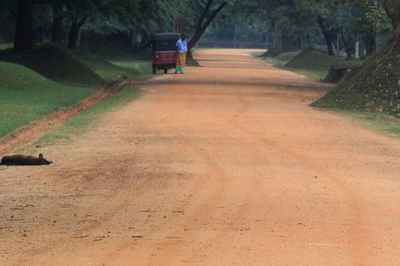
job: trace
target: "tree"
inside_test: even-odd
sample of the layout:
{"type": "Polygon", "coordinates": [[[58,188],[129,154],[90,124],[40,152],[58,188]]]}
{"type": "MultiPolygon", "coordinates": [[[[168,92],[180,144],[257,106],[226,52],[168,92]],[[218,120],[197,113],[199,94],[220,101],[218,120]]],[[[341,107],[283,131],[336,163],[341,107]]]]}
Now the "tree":
{"type": "Polygon", "coordinates": [[[347,108],[361,110],[370,110],[398,114],[400,113],[400,90],[398,72],[400,68],[400,62],[399,58],[400,48],[400,0],[381,0],[391,24],[392,32],[391,37],[383,49],[369,57],[359,66],[352,69],[337,86],[326,95],[314,104],[318,106],[323,107],[341,106],[347,108]]]}
{"type": "Polygon", "coordinates": [[[15,21],[17,9],[17,1],[15,0],[0,0],[0,6],[2,7],[0,10],[0,43],[4,42],[7,43],[12,42],[15,36],[15,21]]]}
{"type": "Polygon", "coordinates": [[[80,44],[81,29],[83,26],[91,16],[95,16],[98,11],[99,6],[104,2],[100,0],[71,0],[64,3],[68,11],[68,17],[71,22],[68,40],[68,48],[72,49],[79,48],[80,44]]]}
{"type": "Polygon", "coordinates": [[[298,5],[295,0],[279,1],[270,0],[268,1],[263,1],[259,0],[256,4],[251,6],[251,13],[256,14],[261,17],[265,21],[271,36],[272,36],[272,44],[270,48],[263,56],[274,56],[278,55],[284,51],[289,51],[299,47],[301,42],[300,39],[304,36],[310,33],[310,29],[314,29],[315,22],[311,20],[307,10],[298,5]]]}
{"type": "Polygon", "coordinates": [[[14,52],[20,52],[26,50],[31,49],[33,44],[33,34],[32,30],[33,22],[33,12],[34,0],[19,0],[18,3],[17,15],[16,24],[16,28],[14,44],[14,52]]]}
{"type": "Polygon", "coordinates": [[[386,12],[389,18],[393,29],[391,38],[381,53],[382,55],[388,54],[394,51],[399,51],[400,47],[400,0],[384,0],[383,4],[386,12]]]}
{"type": "Polygon", "coordinates": [[[51,41],[57,43],[61,44],[62,42],[63,37],[62,33],[63,27],[63,23],[66,13],[64,9],[65,9],[65,1],[61,0],[53,0],[51,4],[53,16],[51,31],[51,41]]]}
{"type": "Polygon", "coordinates": [[[392,27],[394,31],[395,33],[396,31],[400,25],[400,1],[398,0],[384,0],[383,4],[386,12],[391,21],[392,27]]]}
{"type": "Polygon", "coordinates": [[[33,13],[34,5],[45,4],[49,4],[52,0],[18,0],[17,7],[16,22],[16,26],[14,44],[14,52],[20,52],[31,49],[33,45],[33,13]]]}
{"type": "Polygon", "coordinates": [[[229,1],[211,0],[198,0],[191,2],[193,10],[195,10],[198,12],[193,35],[191,37],[188,45],[188,49],[191,50],[196,44],[204,34],[206,30],[215,19],[220,12],[225,8],[229,1]]]}
{"type": "Polygon", "coordinates": [[[374,0],[366,0],[365,2],[361,1],[358,5],[364,9],[364,20],[367,27],[364,37],[365,46],[367,54],[370,55],[377,51],[377,35],[382,32],[390,31],[390,26],[389,19],[385,11],[382,3],[378,1],[374,0]]]}

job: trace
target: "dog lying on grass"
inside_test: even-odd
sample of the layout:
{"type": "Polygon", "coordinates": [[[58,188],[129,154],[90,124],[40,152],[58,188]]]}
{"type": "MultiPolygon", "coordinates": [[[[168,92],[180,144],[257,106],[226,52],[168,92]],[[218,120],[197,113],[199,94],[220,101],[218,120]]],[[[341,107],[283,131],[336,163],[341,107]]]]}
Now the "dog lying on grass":
{"type": "Polygon", "coordinates": [[[38,165],[48,165],[54,162],[46,160],[43,156],[43,154],[39,154],[39,157],[27,156],[22,155],[4,156],[1,161],[0,165],[5,165],[9,166],[14,165],[31,165],[29,166],[38,165]]]}

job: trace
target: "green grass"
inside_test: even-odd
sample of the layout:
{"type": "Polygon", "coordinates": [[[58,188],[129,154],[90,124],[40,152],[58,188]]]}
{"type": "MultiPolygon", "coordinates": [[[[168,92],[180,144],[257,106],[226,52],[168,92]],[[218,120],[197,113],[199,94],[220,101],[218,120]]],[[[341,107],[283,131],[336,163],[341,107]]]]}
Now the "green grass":
{"type": "Polygon", "coordinates": [[[150,77],[152,72],[151,65],[151,55],[148,51],[144,51],[140,53],[132,55],[127,55],[125,59],[120,59],[116,60],[108,61],[94,54],[90,54],[85,52],[79,51],[74,51],[72,55],[74,57],[89,68],[98,75],[105,81],[111,81],[122,75],[126,75],[133,80],[142,80],[146,79],[150,77]]]}
{"type": "Polygon", "coordinates": [[[379,132],[392,137],[400,138],[400,120],[396,119],[396,118],[383,113],[363,113],[359,114],[353,114],[353,117],[357,119],[361,124],[363,126],[374,131],[379,132]]]}
{"type": "Polygon", "coordinates": [[[313,107],[320,111],[326,112],[330,112],[342,115],[348,118],[357,123],[364,128],[387,136],[396,138],[400,138],[400,119],[393,116],[388,115],[384,113],[372,112],[360,112],[340,109],[338,108],[325,108],[313,107]]]}
{"type": "Polygon", "coordinates": [[[116,66],[100,57],[96,55],[87,53],[79,50],[74,51],[70,51],[70,56],[74,58],[83,64],[99,76],[102,80],[107,82],[113,80],[119,76],[124,74],[125,72],[120,69],[116,66]]]}
{"type": "Polygon", "coordinates": [[[299,74],[307,77],[314,80],[320,80],[324,78],[328,74],[330,66],[331,66],[332,62],[327,62],[319,65],[315,64],[316,65],[308,66],[307,68],[303,67],[298,68],[292,67],[285,67],[285,65],[295,58],[295,57],[299,55],[301,51],[295,51],[284,53],[276,57],[271,57],[265,58],[265,61],[279,68],[285,69],[299,74]]]}
{"type": "Polygon", "coordinates": [[[14,63],[26,66],[27,67],[47,78],[59,83],[62,83],[67,85],[85,87],[95,87],[105,83],[99,76],[73,56],[71,51],[59,45],[52,44],[50,45],[44,45],[22,53],[14,53],[6,51],[7,52],[0,53],[0,60],[14,63]]]}
{"type": "Polygon", "coordinates": [[[328,74],[330,69],[333,65],[342,64],[345,60],[342,58],[333,57],[329,57],[325,60],[321,60],[307,67],[299,67],[301,68],[293,67],[286,67],[286,69],[290,70],[297,73],[305,76],[311,79],[316,80],[324,80],[328,74]]]}
{"type": "Polygon", "coordinates": [[[0,44],[0,50],[4,50],[11,49],[13,46],[13,44],[9,44],[11,43],[7,44],[0,44]]]}
{"type": "Polygon", "coordinates": [[[260,52],[250,52],[249,54],[255,57],[260,57],[267,51],[264,51],[260,52]]]}
{"type": "Polygon", "coordinates": [[[80,87],[63,85],[52,81],[23,66],[11,63],[0,61],[0,112],[2,115],[0,126],[0,138],[5,136],[18,128],[44,116],[52,112],[58,111],[64,107],[74,104],[91,95],[95,90],[91,88],[84,88],[80,87]]]}
{"type": "Polygon", "coordinates": [[[323,80],[327,75],[331,67],[331,66],[346,63],[357,62],[360,60],[346,60],[340,57],[329,56],[321,53],[321,55],[317,56],[311,56],[302,60],[298,67],[285,67],[285,65],[297,57],[302,51],[294,51],[292,52],[283,53],[278,56],[265,58],[264,60],[273,65],[279,68],[286,69],[305,76],[311,79],[316,80],[323,80]]]}
{"type": "MultiPolygon", "coordinates": [[[[0,53],[0,59],[6,59],[10,61],[17,61],[19,64],[4,61],[0,61],[0,111],[2,115],[0,126],[0,138],[4,137],[21,127],[48,114],[74,104],[93,94],[96,87],[106,81],[110,81],[122,75],[126,75],[133,80],[143,80],[152,76],[151,67],[148,51],[135,55],[131,55],[129,59],[109,62],[98,56],[80,51],[72,51],[57,45],[46,45],[21,54],[12,54],[8,52],[0,53]],[[37,73],[33,69],[44,72],[46,76],[37,73]],[[57,70],[60,63],[64,65],[57,70]],[[24,64],[28,65],[32,68],[28,68],[24,64]],[[35,59],[44,59],[38,61],[35,59]]],[[[125,92],[120,95],[130,98],[125,92]]]]}
{"type": "Polygon", "coordinates": [[[270,57],[264,58],[264,60],[273,65],[280,68],[284,68],[285,65],[290,61],[300,54],[301,50],[297,51],[283,53],[275,57],[270,57]]]}
{"type": "MultiPolygon", "coordinates": [[[[314,107],[324,111],[333,112],[341,114],[352,119],[358,123],[363,127],[373,131],[393,137],[400,138],[400,121],[384,113],[374,112],[360,112],[352,109],[352,106],[358,106],[360,98],[356,93],[351,93],[347,92],[345,97],[348,99],[349,106],[337,105],[337,106],[333,104],[331,108],[322,108],[314,107]]],[[[282,54],[274,58],[267,58],[266,61],[277,67],[289,70],[308,77],[315,80],[320,80],[325,78],[330,68],[333,64],[359,65],[360,60],[344,60],[340,58],[330,57],[322,57],[310,63],[304,64],[307,68],[301,68],[285,67],[286,64],[297,56],[301,51],[291,52],[282,54]]]]}
{"type": "Polygon", "coordinates": [[[11,62],[23,65],[56,82],[74,86],[93,87],[97,87],[105,83],[113,80],[122,75],[125,75],[134,80],[142,80],[150,77],[151,73],[151,51],[144,51],[140,53],[128,55],[124,58],[121,57],[117,60],[110,62],[99,56],[78,50],[71,50],[59,45],[53,44],[47,44],[23,53],[16,54],[9,51],[3,51],[0,55],[0,60],[11,62]]]}
{"type": "Polygon", "coordinates": [[[382,112],[395,115],[400,115],[400,88],[399,84],[400,76],[400,66],[399,53],[396,47],[380,51],[377,53],[365,59],[362,63],[352,68],[342,80],[328,93],[323,97],[316,101],[313,105],[319,107],[336,108],[345,109],[353,111],[382,112]]]}
{"type": "Polygon", "coordinates": [[[44,147],[45,146],[53,145],[62,141],[69,142],[72,137],[75,137],[80,135],[95,127],[98,120],[106,113],[116,111],[121,107],[138,98],[141,94],[140,90],[135,87],[128,87],[123,89],[120,93],[114,95],[96,104],[96,105],[70,120],[60,127],[49,132],[30,145],[21,148],[20,151],[24,151],[34,154],[36,151],[36,146],[44,147]]]}
{"type": "Polygon", "coordinates": [[[287,68],[286,69],[307,77],[314,80],[323,80],[326,76],[328,73],[329,72],[323,69],[309,70],[305,69],[289,68],[291,67],[287,68]]]}
{"type": "Polygon", "coordinates": [[[152,76],[152,72],[151,61],[147,60],[146,60],[132,59],[134,60],[124,61],[112,61],[111,63],[117,67],[118,67],[119,71],[120,71],[130,78],[130,79],[138,81],[147,79],[151,77],[152,76]]]}

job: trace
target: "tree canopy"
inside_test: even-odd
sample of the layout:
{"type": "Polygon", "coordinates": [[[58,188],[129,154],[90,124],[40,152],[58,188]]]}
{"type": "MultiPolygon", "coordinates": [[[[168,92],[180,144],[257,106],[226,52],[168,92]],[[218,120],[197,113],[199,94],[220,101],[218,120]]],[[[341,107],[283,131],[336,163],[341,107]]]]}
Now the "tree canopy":
{"type": "Polygon", "coordinates": [[[82,33],[103,36],[120,35],[137,47],[145,47],[149,42],[151,35],[156,32],[169,31],[185,32],[191,36],[190,48],[194,47],[204,34],[215,39],[222,38],[227,39],[229,35],[234,43],[239,39],[255,39],[269,43],[269,55],[276,55],[283,51],[312,44],[325,47],[330,55],[343,54],[350,57],[362,52],[367,55],[376,52],[379,46],[383,46],[389,35],[397,29],[399,24],[399,1],[395,0],[254,0],[246,1],[226,0],[67,0],[0,0],[3,7],[0,12],[0,42],[14,42],[14,50],[18,52],[31,48],[34,42],[42,41],[48,39],[55,42],[64,43],[73,49],[80,46],[82,33]],[[357,47],[363,52],[356,51],[357,47]]]}
{"type": "Polygon", "coordinates": [[[198,0],[194,1],[186,0],[88,0],[0,0],[3,8],[0,12],[1,23],[0,30],[0,41],[5,42],[14,41],[14,51],[18,52],[30,49],[35,41],[41,41],[46,38],[59,43],[66,43],[71,50],[80,46],[82,31],[104,36],[106,35],[121,34],[140,46],[146,46],[152,34],[156,32],[171,31],[184,31],[192,35],[191,46],[194,46],[214,20],[231,0],[198,0]]]}

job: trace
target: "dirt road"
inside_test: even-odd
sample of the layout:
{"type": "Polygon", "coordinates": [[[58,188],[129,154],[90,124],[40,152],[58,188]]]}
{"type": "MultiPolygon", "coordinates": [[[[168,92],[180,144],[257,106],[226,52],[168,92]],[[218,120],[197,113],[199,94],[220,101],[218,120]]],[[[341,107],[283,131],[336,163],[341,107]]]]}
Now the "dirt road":
{"type": "Polygon", "coordinates": [[[324,93],[322,85],[295,74],[274,68],[240,50],[208,50],[196,53],[202,68],[189,68],[186,75],[162,75],[141,85],[147,92],[142,98],[115,112],[107,114],[96,129],[68,143],[44,148],[42,152],[57,163],[48,167],[19,167],[0,170],[0,265],[379,265],[400,265],[400,142],[363,129],[340,116],[312,109],[306,105],[324,93]]]}

